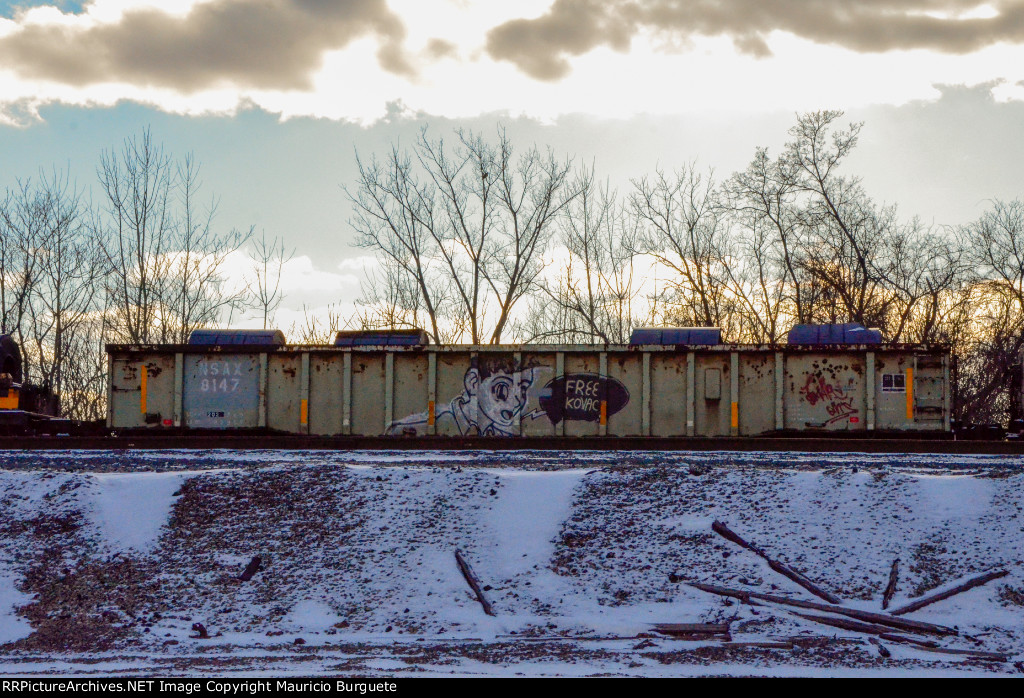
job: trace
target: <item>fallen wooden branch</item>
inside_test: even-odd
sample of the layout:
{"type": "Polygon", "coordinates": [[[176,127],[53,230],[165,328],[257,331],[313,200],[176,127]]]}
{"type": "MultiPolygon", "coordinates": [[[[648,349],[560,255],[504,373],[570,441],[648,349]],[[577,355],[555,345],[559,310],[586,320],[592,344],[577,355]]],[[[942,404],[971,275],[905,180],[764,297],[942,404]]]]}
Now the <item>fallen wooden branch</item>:
{"type": "Polygon", "coordinates": [[[816,596],[833,604],[840,604],[842,600],[829,592],[819,587],[801,573],[778,562],[767,558],[766,560],[770,568],[788,578],[809,591],[816,596]]]}
{"type": "Polygon", "coordinates": [[[766,561],[771,569],[788,578],[815,595],[833,604],[841,603],[840,599],[822,589],[801,573],[771,558],[761,549],[752,543],[745,540],[720,521],[713,521],[712,530],[728,540],[755,553],[766,561]]]}
{"type": "Polygon", "coordinates": [[[921,646],[916,648],[922,651],[952,655],[964,656],[991,661],[1002,662],[1007,662],[1009,659],[1008,655],[1001,653],[976,650],[921,646]]]}
{"type": "Polygon", "coordinates": [[[882,606],[883,610],[887,609],[895,592],[898,579],[898,568],[900,560],[897,557],[893,562],[890,572],[887,586],[883,593],[882,606]]]}
{"type": "Polygon", "coordinates": [[[874,623],[866,623],[845,618],[841,618],[802,613],[795,611],[791,611],[792,614],[798,617],[818,623],[842,629],[873,635],[881,635],[891,633],[892,627],[874,623]]]}
{"type": "Polygon", "coordinates": [[[841,637],[834,635],[798,635],[781,638],[782,640],[791,642],[798,647],[811,647],[820,644],[841,644],[853,646],[859,646],[863,641],[859,638],[853,638],[841,637]]]}
{"type": "Polygon", "coordinates": [[[865,623],[848,619],[801,613],[793,610],[792,614],[801,618],[833,627],[876,636],[895,642],[905,642],[919,646],[936,647],[936,643],[898,635],[892,633],[892,628],[876,623],[865,623]]]}
{"type": "Polygon", "coordinates": [[[880,656],[887,659],[891,657],[891,653],[877,638],[873,637],[869,639],[869,643],[874,645],[880,656]]]}
{"type": "Polygon", "coordinates": [[[241,574],[237,579],[242,582],[250,581],[255,574],[260,570],[262,561],[261,556],[254,556],[241,574]]]}
{"type": "Polygon", "coordinates": [[[687,623],[659,623],[653,625],[654,631],[681,639],[699,640],[717,638],[731,641],[728,623],[719,624],[687,623]]]}
{"type": "Polygon", "coordinates": [[[963,583],[945,591],[921,598],[911,603],[891,611],[892,615],[902,615],[919,609],[989,582],[1009,574],[1008,570],[997,570],[969,579],[963,583]]]}
{"type": "Polygon", "coordinates": [[[535,636],[524,636],[504,634],[495,635],[496,637],[504,641],[528,643],[535,643],[562,642],[566,643],[577,642],[603,642],[626,641],[635,642],[639,640],[648,640],[669,641],[679,639],[673,636],[663,637],[648,634],[643,634],[623,636],[574,636],[570,635],[564,636],[557,635],[535,636]]]}
{"type": "Polygon", "coordinates": [[[504,634],[494,636],[504,641],[529,643],[568,642],[601,642],[624,641],[635,641],[642,638],[635,636],[563,636],[556,635],[536,636],[524,636],[504,634]]]}
{"type": "Polygon", "coordinates": [[[712,523],[712,530],[728,540],[740,546],[753,552],[760,557],[767,559],[768,557],[764,551],[752,543],[747,541],[731,530],[723,523],[717,520],[712,523]]]}
{"type": "Polygon", "coordinates": [[[906,636],[889,633],[878,636],[883,639],[898,643],[909,644],[919,647],[934,648],[938,647],[937,643],[933,641],[923,640],[906,636]]]}
{"type": "Polygon", "coordinates": [[[459,550],[455,550],[455,558],[460,570],[472,590],[476,596],[484,611],[488,616],[497,616],[484,594],[478,579],[470,566],[463,557],[459,550]]]}
{"type": "Polygon", "coordinates": [[[877,636],[881,639],[902,644],[909,644],[920,648],[931,649],[939,647],[935,642],[892,633],[890,628],[875,624],[862,623],[845,619],[792,612],[796,616],[826,625],[877,636]]]}
{"type": "Polygon", "coordinates": [[[795,644],[792,642],[768,641],[743,641],[739,642],[724,642],[717,646],[732,648],[774,649],[786,649],[791,650],[795,648],[795,644]]]}
{"type": "MultiPolygon", "coordinates": [[[[640,635],[634,636],[531,636],[497,635],[496,637],[504,641],[528,643],[559,643],[592,642],[634,641],[641,640],[650,641],[651,638],[640,635]]],[[[795,643],[789,640],[775,641],[735,641],[728,640],[709,643],[705,646],[731,648],[794,649],[795,643]]],[[[653,638],[660,642],[687,639],[674,636],[653,638]]],[[[649,646],[656,646],[654,642],[649,646]]]]}
{"type": "Polygon", "coordinates": [[[754,599],[785,605],[843,615],[867,622],[890,626],[908,632],[941,636],[958,635],[958,631],[952,628],[888,615],[839,606],[834,606],[758,592],[738,590],[698,583],[689,583],[689,585],[700,590],[717,595],[735,598],[747,603],[754,599]]]}

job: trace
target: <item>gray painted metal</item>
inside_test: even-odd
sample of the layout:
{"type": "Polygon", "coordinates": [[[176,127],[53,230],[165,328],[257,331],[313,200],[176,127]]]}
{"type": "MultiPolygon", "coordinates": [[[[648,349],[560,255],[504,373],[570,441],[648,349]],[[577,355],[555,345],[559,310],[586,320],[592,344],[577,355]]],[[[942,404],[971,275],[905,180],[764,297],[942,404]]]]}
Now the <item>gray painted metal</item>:
{"type": "MultiPolygon", "coordinates": [[[[556,378],[564,378],[565,374],[565,353],[559,350],[556,354],[556,363],[555,374],[556,378]]],[[[565,420],[560,420],[555,424],[557,436],[565,436],[565,420]]]]}
{"type": "Polygon", "coordinates": [[[201,355],[192,354],[184,356],[183,392],[182,399],[185,427],[226,429],[233,428],[250,428],[258,426],[259,394],[259,356],[254,354],[217,354],[201,355]]]}
{"type": "Polygon", "coordinates": [[[385,357],[384,420],[383,429],[386,433],[387,430],[394,421],[394,409],[393,402],[395,389],[394,370],[394,353],[388,352],[385,357]]]}
{"type": "Polygon", "coordinates": [[[774,426],[776,430],[782,430],[784,427],[784,372],[785,361],[783,352],[775,352],[774,357],[774,369],[775,405],[775,415],[774,426]]]}
{"type": "Polygon", "coordinates": [[[642,428],[641,432],[643,436],[651,436],[652,432],[651,421],[651,354],[648,352],[644,352],[642,362],[642,428]]]}
{"type": "Polygon", "coordinates": [[[106,392],[108,411],[106,422],[106,426],[111,429],[114,425],[115,403],[113,392],[114,354],[108,354],[107,361],[107,373],[106,392]]]}
{"type": "MultiPolygon", "coordinates": [[[[523,379],[523,356],[521,351],[518,351],[513,354],[513,365],[515,369],[513,377],[513,386],[519,386],[523,379]]],[[[523,410],[519,410],[516,415],[514,421],[514,435],[519,436],[523,435],[523,420],[524,414],[523,410]]]]}
{"type": "Polygon", "coordinates": [[[257,426],[264,429],[267,425],[267,396],[268,374],[268,355],[262,352],[259,357],[259,366],[258,389],[259,393],[258,400],[257,426]]]}
{"type": "Polygon", "coordinates": [[[695,432],[696,388],[696,380],[695,378],[696,366],[695,352],[689,352],[687,355],[687,366],[685,395],[686,397],[686,418],[685,433],[688,436],[693,436],[695,432]]]}
{"type": "Polygon", "coordinates": [[[950,405],[948,349],[927,346],[881,345],[836,348],[728,345],[697,348],[554,345],[382,347],[348,348],[301,346],[208,349],[202,346],[109,346],[109,423],[114,429],[171,426],[223,429],[263,427],[292,434],[376,436],[383,435],[505,436],[517,437],[754,436],[782,430],[821,432],[895,431],[948,432],[950,405]]]}
{"type": "Polygon", "coordinates": [[[876,398],[876,385],[875,352],[866,352],[866,370],[865,374],[866,386],[866,414],[867,422],[866,427],[869,432],[875,430],[876,412],[875,402],[876,398]]]}
{"type": "Polygon", "coordinates": [[[184,355],[179,352],[175,354],[174,365],[174,392],[173,415],[173,423],[176,428],[182,426],[184,373],[184,355]]]}
{"type": "Polygon", "coordinates": [[[343,358],[342,411],[342,434],[352,434],[352,352],[345,352],[343,358]]]}
{"type": "Polygon", "coordinates": [[[943,431],[950,431],[951,425],[951,406],[950,371],[950,355],[942,355],[942,365],[943,375],[942,379],[944,388],[943,401],[943,431]]]}
{"type": "Polygon", "coordinates": [[[433,353],[428,354],[427,394],[428,406],[428,414],[427,435],[434,435],[436,432],[435,418],[437,395],[436,396],[437,375],[437,355],[433,353]]]}

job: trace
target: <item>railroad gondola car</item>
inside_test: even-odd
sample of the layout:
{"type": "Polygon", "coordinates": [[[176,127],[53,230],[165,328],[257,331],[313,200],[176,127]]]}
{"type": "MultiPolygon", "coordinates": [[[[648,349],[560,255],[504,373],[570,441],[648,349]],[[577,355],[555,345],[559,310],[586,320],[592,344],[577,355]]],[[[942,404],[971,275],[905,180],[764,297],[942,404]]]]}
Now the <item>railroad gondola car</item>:
{"type": "Polygon", "coordinates": [[[431,345],[422,331],[340,333],[335,346],[291,345],[275,330],[201,332],[185,345],[109,345],[108,427],[118,430],[218,430],[224,432],[274,432],[301,435],[543,437],[699,437],[797,434],[857,436],[943,436],[951,433],[950,348],[936,345],[883,343],[877,331],[848,325],[795,328],[787,345],[723,344],[718,328],[642,328],[628,345],[431,345]]]}

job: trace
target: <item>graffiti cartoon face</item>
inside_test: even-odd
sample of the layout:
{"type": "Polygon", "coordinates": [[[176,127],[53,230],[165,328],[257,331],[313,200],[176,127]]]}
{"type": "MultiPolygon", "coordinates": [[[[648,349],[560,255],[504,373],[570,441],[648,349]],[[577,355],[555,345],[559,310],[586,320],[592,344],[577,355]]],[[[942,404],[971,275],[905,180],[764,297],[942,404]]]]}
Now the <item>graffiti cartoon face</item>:
{"type": "Polygon", "coordinates": [[[478,427],[482,433],[493,431],[511,433],[527,405],[529,391],[534,381],[533,371],[529,369],[518,372],[518,382],[516,373],[498,370],[483,376],[477,368],[471,368],[465,376],[465,386],[468,394],[477,398],[478,420],[478,427]]]}

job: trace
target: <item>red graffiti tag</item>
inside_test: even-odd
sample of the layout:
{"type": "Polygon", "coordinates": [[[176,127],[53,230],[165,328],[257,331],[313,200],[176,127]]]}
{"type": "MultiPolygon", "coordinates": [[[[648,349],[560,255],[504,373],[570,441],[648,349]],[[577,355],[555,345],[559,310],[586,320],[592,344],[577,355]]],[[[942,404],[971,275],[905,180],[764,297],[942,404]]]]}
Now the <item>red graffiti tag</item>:
{"type": "MultiPolygon", "coordinates": [[[[824,403],[826,411],[831,418],[825,422],[826,425],[837,422],[856,414],[858,410],[852,405],[853,398],[847,394],[840,386],[828,384],[823,377],[810,375],[805,385],[800,391],[805,397],[809,404],[813,406],[820,402],[824,403]]],[[[852,417],[850,421],[856,421],[857,417],[852,417]]]]}

